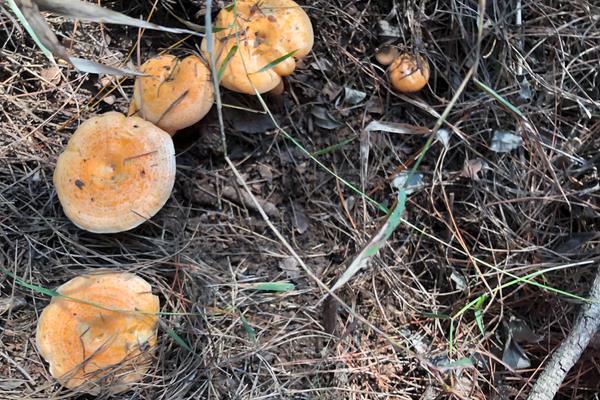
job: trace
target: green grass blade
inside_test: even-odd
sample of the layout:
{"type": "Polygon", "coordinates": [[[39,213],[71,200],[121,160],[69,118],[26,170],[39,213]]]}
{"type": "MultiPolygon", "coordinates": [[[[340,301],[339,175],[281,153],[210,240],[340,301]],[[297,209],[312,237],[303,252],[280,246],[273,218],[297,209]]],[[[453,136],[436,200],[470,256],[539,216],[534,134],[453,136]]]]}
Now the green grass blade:
{"type": "Polygon", "coordinates": [[[523,114],[520,110],[499,94],[493,89],[477,79],[477,78],[472,79],[476,84],[478,86],[483,90],[490,95],[507,108],[514,113],[520,117],[524,118],[523,114]]]}
{"type": "Polygon", "coordinates": [[[238,49],[238,45],[236,44],[230,49],[225,58],[223,62],[219,68],[217,75],[218,82],[220,82],[224,73],[225,70],[230,61],[237,51],[238,49]]]}
{"type": "Polygon", "coordinates": [[[14,279],[16,283],[20,286],[38,293],[51,297],[60,296],[60,293],[53,290],[49,289],[33,284],[27,282],[22,279],[11,272],[3,268],[0,268],[0,271],[6,275],[14,279]]]}
{"type": "Polygon", "coordinates": [[[178,345],[191,353],[195,353],[194,352],[184,339],[179,336],[174,330],[170,329],[167,332],[168,336],[178,345]]]}
{"type": "Polygon", "coordinates": [[[359,136],[355,135],[338,143],[324,148],[316,151],[312,153],[312,157],[316,157],[320,156],[334,152],[356,140],[359,136]]]}
{"type": "Polygon", "coordinates": [[[304,154],[325,171],[333,176],[347,187],[384,213],[388,213],[389,211],[387,207],[381,203],[378,202],[359,189],[354,185],[337,174],[330,168],[328,167],[315,157],[297,140],[288,132],[282,128],[273,115],[260,93],[255,90],[255,93],[263,108],[270,117],[278,131],[287,139],[291,142],[304,154]]]}
{"type": "Polygon", "coordinates": [[[55,64],[55,60],[50,50],[45,47],[41,42],[28,22],[17,5],[14,0],[6,0],[9,6],[29,35],[40,49],[49,61],[55,64]]]}
{"type": "Polygon", "coordinates": [[[293,291],[295,289],[295,285],[293,283],[282,281],[278,282],[268,282],[256,283],[252,285],[253,289],[264,291],[285,292],[293,291]]]}
{"type": "Polygon", "coordinates": [[[298,50],[299,49],[296,49],[272,61],[261,68],[257,71],[255,72],[257,73],[261,73],[267,71],[275,66],[293,56],[298,50]]]}
{"type": "Polygon", "coordinates": [[[460,359],[452,361],[446,364],[441,366],[442,368],[447,369],[452,369],[468,367],[473,367],[474,365],[473,361],[470,357],[465,357],[460,359]]]}
{"type": "Polygon", "coordinates": [[[449,355],[452,355],[453,351],[454,330],[454,319],[451,319],[450,322],[449,341],[449,355]]]}
{"type": "Polygon", "coordinates": [[[257,340],[256,335],[254,329],[250,325],[242,313],[241,312],[239,313],[240,317],[240,321],[241,321],[245,331],[253,343],[257,343],[257,340]]]}
{"type": "Polygon", "coordinates": [[[474,312],[474,316],[478,327],[480,331],[482,336],[486,335],[485,334],[485,331],[482,316],[481,311],[480,309],[476,309],[474,312]]]}
{"type": "Polygon", "coordinates": [[[406,196],[406,190],[400,189],[398,196],[398,201],[396,206],[383,226],[371,240],[367,246],[362,250],[331,288],[332,293],[351,279],[358,271],[367,266],[371,258],[376,255],[379,251],[386,243],[388,239],[401,222],[401,215],[405,208],[406,196]]]}
{"type": "Polygon", "coordinates": [[[487,295],[483,295],[478,298],[478,300],[474,306],[474,314],[477,325],[483,337],[485,334],[484,325],[482,316],[481,309],[487,298],[487,295]]]}

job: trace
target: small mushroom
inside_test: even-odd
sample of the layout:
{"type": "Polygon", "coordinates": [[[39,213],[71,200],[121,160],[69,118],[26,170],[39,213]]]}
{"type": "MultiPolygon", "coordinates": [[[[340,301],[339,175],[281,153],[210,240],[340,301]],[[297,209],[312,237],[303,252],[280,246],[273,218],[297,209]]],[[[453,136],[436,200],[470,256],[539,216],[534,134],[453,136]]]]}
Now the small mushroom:
{"type": "Polygon", "coordinates": [[[76,277],[55,290],[59,295],[54,297],[41,314],[37,326],[36,341],[40,354],[49,364],[50,374],[66,387],[72,390],[94,394],[105,393],[115,394],[127,390],[135,383],[142,380],[148,370],[157,337],[159,298],[151,293],[151,286],[143,279],[131,273],[101,273],[76,277]]]}
{"type": "Polygon", "coordinates": [[[148,60],[140,67],[140,71],[147,75],[136,78],[133,97],[128,114],[139,116],[151,122],[172,135],[178,130],[188,127],[201,120],[209,111],[214,101],[214,96],[209,69],[198,57],[192,55],[181,60],[171,55],[163,55],[148,60]]]}
{"type": "Polygon", "coordinates": [[[387,66],[393,63],[395,59],[400,55],[399,51],[396,47],[392,46],[386,45],[377,50],[375,54],[375,57],[378,63],[384,66],[387,66]]]}
{"type": "Polygon", "coordinates": [[[141,224],[159,211],[169,198],[174,184],[175,176],[175,154],[172,139],[167,133],[149,122],[138,117],[127,117],[115,111],[91,118],[82,123],[70,139],[63,153],[58,157],[53,179],[59,200],[67,217],[79,228],[96,233],[111,233],[129,230],[141,224]]]}
{"type": "MultiPolygon", "coordinates": [[[[255,94],[255,88],[260,93],[269,92],[279,85],[283,76],[291,75],[297,65],[295,60],[306,56],[311,50],[314,40],[313,30],[309,17],[299,5],[291,0],[237,0],[236,7],[223,8],[215,18],[214,26],[220,29],[213,36],[213,53],[218,71],[225,64],[221,82],[222,86],[234,91],[247,94],[255,94]]],[[[208,59],[208,48],[206,38],[200,46],[208,59]]]]}
{"type": "Polygon", "coordinates": [[[388,72],[391,84],[397,90],[404,93],[413,93],[422,89],[427,83],[430,74],[428,62],[424,57],[418,55],[418,61],[412,54],[404,53],[397,57],[391,65],[388,72]]]}

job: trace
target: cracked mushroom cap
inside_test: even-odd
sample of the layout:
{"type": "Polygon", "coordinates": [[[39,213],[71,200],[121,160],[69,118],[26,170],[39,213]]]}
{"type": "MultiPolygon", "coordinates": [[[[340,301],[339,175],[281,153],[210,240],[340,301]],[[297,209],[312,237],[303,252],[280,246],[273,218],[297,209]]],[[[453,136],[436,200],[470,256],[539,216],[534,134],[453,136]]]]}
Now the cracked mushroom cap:
{"type": "MultiPolygon", "coordinates": [[[[213,34],[213,52],[217,71],[230,58],[224,69],[221,81],[221,85],[231,90],[247,94],[255,94],[254,86],[259,93],[265,93],[277,87],[284,76],[290,75],[296,67],[296,60],[306,56],[311,50],[314,40],[313,28],[308,16],[298,4],[291,0],[237,0],[237,19],[232,6],[222,9],[214,21],[214,27],[221,29],[213,34]],[[295,53],[282,61],[267,67],[275,61],[291,52],[295,53]]],[[[206,39],[204,39],[201,47],[208,59],[208,49],[206,39]]]]}
{"type": "Polygon", "coordinates": [[[148,76],[137,76],[134,86],[134,93],[128,114],[139,116],[151,122],[172,135],[178,130],[188,127],[201,120],[209,111],[214,101],[214,96],[209,69],[198,57],[192,55],[180,60],[176,57],[171,55],[163,55],[148,60],[140,67],[140,71],[148,76]]]}
{"type": "Polygon", "coordinates": [[[427,83],[430,74],[429,65],[426,59],[422,56],[418,56],[418,60],[412,55],[407,53],[403,53],[395,59],[393,63],[390,65],[388,73],[390,81],[393,87],[400,92],[405,93],[413,93],[422,89],[427,83]]]}
{"type": "Polygon", "coordinates": [[[39,352],[48,363],[51,375],[67,388],[92,394],[121,392],[130,388],[133,383],[142,380],[148,369],[156,342],[159,306],[159,298],[151,293],[151,286],[143,279],[131,273],[104,273],[79,276],[62,285],[56,290],[61,296],[55,296],[41,314],[37,325],[36,340],[39,352]]]}
{"type": "Polygon", "coordinates": [[[96,233],[111,233],[129,230],[141,224],[158,212],[169,198],[174,184],[175,174],[175,154],[172,139],[167,133],[149,122],[137,117],[128,117],[116,112],[110,112],[84,121],[70,139],[67,146],[58,159],[54,173],[54,183],[60,202],[67,217],[79,228],[96,233]]]}

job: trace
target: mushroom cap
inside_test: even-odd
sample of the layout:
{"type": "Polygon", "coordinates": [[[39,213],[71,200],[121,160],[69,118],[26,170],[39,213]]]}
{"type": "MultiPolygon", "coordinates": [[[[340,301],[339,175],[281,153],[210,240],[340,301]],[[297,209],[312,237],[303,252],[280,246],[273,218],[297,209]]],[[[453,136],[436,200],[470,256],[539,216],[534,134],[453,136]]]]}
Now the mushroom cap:
{"type": "Polygon", "coordinates": [[[151,123],[138,117],[128,117],[116,112],[110,112],[90,119],[82,123],[70,139],[64,151],[58,158],[54,174],[54,183],[60,202],[67,217],[80,228],[94,233],[111,233],[129,230],[139,225],[157,213],[167,201],[173,188],[175,176],[175,154],[172,139],[168,134],[151,123]]]}
{"type": "Polygon", "coordinates": [[[41,314],[37,326],[36,341],[39,352],[49,364],[49,371],[61,384],[70,389],[95,394],[102,392],[117,393],[129,389],[133,383],[142,380],[149,367],[157,335],[159,298],[151,293],[151,286],[143,279],[131,273],[103,273],[79,276],[62,285],[56,291],[63,296],[55,296],[41,314]]]}
{"type": "Polygon", "coordinates": [[[214,101],[214,94],[209,69],[198,57],[192,55],[181,60],[171,55],[163,55],[148,60],[139,68],[146,76],[137,77],[134,86],[133,98],[129,108],[129,115],[137,115],[153,123],[170,134],[174,134],[178,130],[188,127],[201,120],[209,111],[214,101]]]}
{"type": "Polygon", "coordinates": [[[404,53],[396,58],[389,68],[389,76],[392,86],[397,90],[404,93],[413,93],[422,89],[427,83],[430,73],[428,62],[424,57],[418,55],[418,63],[414,56],[408,53],[404,53]]]}
{"type": "MultiPolygon", "coordinates": [[[[236,45],[237,49],[232,55],[223,72],[221,85],[231,90],[247,94],[255,94],[254,86],[259,93],[268,92],[279,85],[282,76],[290,75],[296,67],[296,60],[309,54],[314,42],[314,37],[312,25],[308,16],[298,4],[291,0],[238,0],[236,8],[237,18],[232,7],[222,9],[215,19],[214,26],[221,29],[213,34],[213,51],[217,68],[219,70],[236,45]],[[293,55],[261,72],[257,72],[292,51],[296,51],[293,55]]],[[[206,39],[204,39],[201,46],[202,50],[208,59],[208,49],[206,39]]]]}
{"type": "Polygon", "coordinates": [[[392,64],[395,59],[400,55],[399,50],[395,47],[387,45],[377,50],[375,54],[375,57],[378,63],[385,66],[392,64]]]}

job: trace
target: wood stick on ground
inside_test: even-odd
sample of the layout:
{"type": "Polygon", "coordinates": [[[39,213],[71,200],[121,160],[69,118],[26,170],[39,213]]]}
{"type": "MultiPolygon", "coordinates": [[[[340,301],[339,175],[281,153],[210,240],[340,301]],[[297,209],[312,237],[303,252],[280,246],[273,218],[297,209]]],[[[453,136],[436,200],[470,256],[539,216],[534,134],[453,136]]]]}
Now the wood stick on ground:
{"type": "Polygon", "coordinates": [[[545,369],[538,378],[529,395],[528,400],[550,400],[554,398],[561,384],[569,371],[579,359],[581,355],[600,326],[600,267],[597,272],[589,294],[590,303],[585,304],[581,313],[577,319],[574,327],[566,339],[552,356],[545,369]]]}

